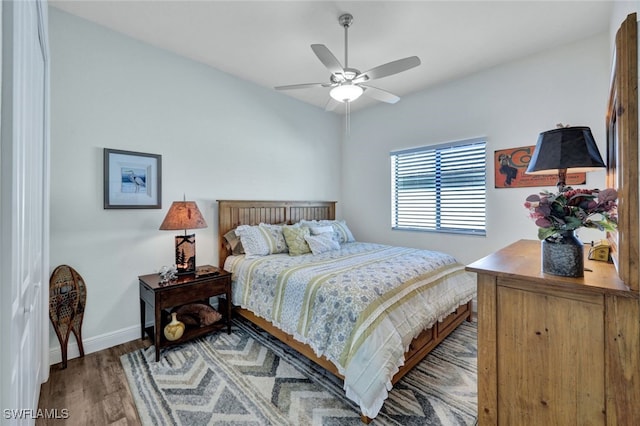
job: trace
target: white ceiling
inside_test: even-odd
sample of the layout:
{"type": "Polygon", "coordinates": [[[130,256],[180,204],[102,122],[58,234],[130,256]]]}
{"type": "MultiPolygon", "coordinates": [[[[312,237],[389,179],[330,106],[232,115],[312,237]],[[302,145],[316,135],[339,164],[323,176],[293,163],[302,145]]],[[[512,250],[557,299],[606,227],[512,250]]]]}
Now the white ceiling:
{"type": "MultiPolygon", "coordinates": [[[[402,96],[518,58],[607,31],[612,7],[611,1],[308,1],[136,1],[130,0],[94,1],[69,1],[49,0],[50,5],[132,37],[192,59],[265,87],[302,83],[328,82],[329,73],[309,47],[314,43],[326,45],[340,61],[344,62],[344,30],[338,23],[338,16],[348,11],[355,17],[349,32],[349,65],[362,71],[390,61],[414,55],[421,59],[422,65],[402,73],[377,80],[372,85],[402,96]]],[[[328,88],[312,88],[281,92],[311,104],[324,107],[328,98],[328,88]]],[[[353,110],[377,103],[364,96],[352,104],[353,110]]]]}

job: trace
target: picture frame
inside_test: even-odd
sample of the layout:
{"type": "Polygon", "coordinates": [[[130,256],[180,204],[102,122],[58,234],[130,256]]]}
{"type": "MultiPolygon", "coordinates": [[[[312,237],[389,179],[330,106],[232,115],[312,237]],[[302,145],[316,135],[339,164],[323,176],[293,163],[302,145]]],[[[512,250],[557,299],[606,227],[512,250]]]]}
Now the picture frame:
{"type": "MultiPolygon", "coordinates": [[[[557,173],[545,175],[525,173],[535,150],[535,145],[499,150],[494,151],[494,176],[495,188],[510,188],[556,186],[558,179],[557,173]]],[[[567,173],[566,185],[578,185],[586,183],[586,173],[580,172],[578,173],[567,173]]]]}
{"type": "Polygon", "coordinates": [[[104,209],[161,209],[161,183],[162,169],[161,164],[162,160],[161,155],[104,148],[104,164],[103,168],[104,180],[104,209]]]}

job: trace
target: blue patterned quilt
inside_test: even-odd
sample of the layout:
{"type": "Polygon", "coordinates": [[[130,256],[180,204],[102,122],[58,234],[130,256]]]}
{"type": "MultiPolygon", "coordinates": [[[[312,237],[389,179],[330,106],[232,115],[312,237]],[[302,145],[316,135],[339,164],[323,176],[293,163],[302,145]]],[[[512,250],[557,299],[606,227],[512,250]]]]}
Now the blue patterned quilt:
{"type": "Polygon", "coordinates": [[[404,355],[412,339],[474,296],[476,288],[475,275],[467,272],[452,256],[439,252],[356,242],[343,244],[340,249],[316,255],[290,256],[286,253],[254,258],[234,256],[227,258],[225,268],[233,273],[233,303],[249,310],[313,348],[318,356],[324,356],[336,365],[339,372],[345,376],[345,389],[348,397],[357,402],[365,415],[375,418],[391,386],[391,379],[403,363],[404,355]]]}

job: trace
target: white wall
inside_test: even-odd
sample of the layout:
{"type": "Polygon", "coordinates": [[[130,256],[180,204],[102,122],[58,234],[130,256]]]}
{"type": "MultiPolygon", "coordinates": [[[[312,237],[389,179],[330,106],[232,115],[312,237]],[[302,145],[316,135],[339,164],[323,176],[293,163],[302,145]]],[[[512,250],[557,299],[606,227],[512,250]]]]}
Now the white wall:
{"type": "MultiPolygon", "coordinates": [[[[495,150],[534,145],[540,132],[555,128],[556,123],[590,126],[604,159],[606,154],[604,124],[608,95],[610,66],[608,33],[504,65],[403,98],[399,103],[391,106],[385,104],[352,114],[350,137],[343,144],[343,214],[358,239],[405,246],[441,250],[454,254],[461,262],[469,263],[519,239],[537,239],[537,230],[523,206],[526,196],[543,188],[494,189],[493,155],[495,150]],[[393,150],[477,137],[487,136],[487,237],[391,230],[390,162],[388,153],[393,150]]],[[[604,172],[588,172],[586,188],[604,187],[604,172]]],[[[603,237],[588,230],[578,232],[583,241],[603,237]]],[[[429,63],[420,66],[420,72],[429,72],[429,63]]]]}
{"type": "MultiPolygon", "coordinates": [[[[52,142],[51,175],[51,267],[69,263],[85,278],[89,291],[82,333],[85,351],[89,352],[139,337],[138,275],[156,272],[161,266],[173,264],[174,232],[157,230],[172,202],[186,197],[197,202],[210,227],[196,231],[198,264],[217,264],[217,199],[301,199],[340,200],[340,154],[341,122],[339,117],[267,89],[256,86],[206,66],[136,41],[55,9],[50,10],[51,68],[51,138],[52,142]],[[162,155],[162,210],[103,210],[103,151],[105,147],[162,155]]],[[[51,333],[52,363],[60,361],[58,339],[51,333]]],[[[70,356],[78,352],[71,346],[70,356]]]]}
{"type": "MultiPolygon", "coordinates": [[[[526,196],[540,188],[493,189],[493,151],[500,149],[535,144],[539,132],[555,127],[556,122],[590,126],[604,154],[604,121],[610,73],[609,42],[607,34],[524,59],[410,96],[393,106],[384,104],[352,114],[350,136],[341,143],[342,126],[340,117],[159,49],[138,42],[52,8],[50,15],[52,108],[51,265],[70,264],[83,275],[89,288],[83,335],[87,353],[139,336],[138,275],[153,272],[173,262],[173,233],[157,230],[171,202],[186,197],[197,201],[210,227],[196,231],[198,262],[216,264],[217,218],[215,199],[315,199],[338,200],[339,215],[346,218],[357,239],[447,251],[468,263],[520,238],[535,238],[536,230],[522,205],[526,196]],[[390,150],[480,136],[488,137],[488,221],[486,238],[390,230],[390,150]],[[163,159],[163,208],[159,210],[103,210],[102,205],[102,151],[104,147],[161,154],[163,159]]],[[[604,172],[588,173],[587,187],[603,187],[604,172]]],[[[59,361],[57,338],[51,337],[52,362],[59,361]]],[[[430,72],[425,62],[419,72],[430,72]]],[[[583,239],[599,238],[588,233],[583,239]]]]}
{"type": "Polygon", "coordinates": [[[640,1],[636,0],[637,1],[615,1],[612,8],[610,20],[610,25],[609,38],[611,53],[615,48],[615,36],[621,24],[629,14],[637,12],[640,5],[640,1]]]}

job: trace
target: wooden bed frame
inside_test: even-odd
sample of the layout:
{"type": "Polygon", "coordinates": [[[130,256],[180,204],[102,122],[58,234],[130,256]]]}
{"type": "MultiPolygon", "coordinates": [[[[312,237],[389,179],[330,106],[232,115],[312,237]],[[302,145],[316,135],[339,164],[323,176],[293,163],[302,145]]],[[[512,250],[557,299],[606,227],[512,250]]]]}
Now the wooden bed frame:
{"type": "MultiPolygon", "coordinates": [[[[240,225],[256,225],[260,223],[276,224],[281,223],[293,224],[301,220],[312,220],[335,219],[335,201],[284,201],[218,200],[219,230],[219,266],[223,269],[225,260],[230,254],[224,235],[230,230],[240,225]]],[[[471,321],[472,305],[471,301],[461,306],[442,321],[425,330],[411,342],[409,351],[405,353],[405,363],[395,375],[392,380],[394,384],[416,365],[460,324],[465,320],[471,321]]],[[[338,371],[334,364],[324,357],[318,358],[310,346],[296,340],[290,335],[273,326],[269,321],[259,317],[248,310],[238,307],[234,307],[235,312],[261,328],[340,378],[345,379],[338,371]]],[[[363,422],[368,423],[372,420],[362,414],[363,422]]]]}

